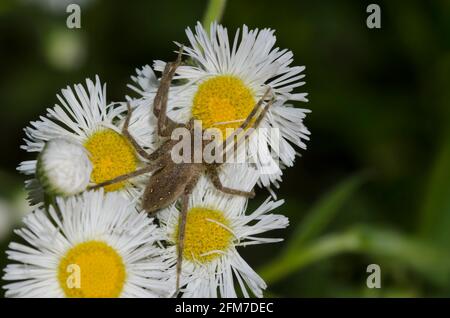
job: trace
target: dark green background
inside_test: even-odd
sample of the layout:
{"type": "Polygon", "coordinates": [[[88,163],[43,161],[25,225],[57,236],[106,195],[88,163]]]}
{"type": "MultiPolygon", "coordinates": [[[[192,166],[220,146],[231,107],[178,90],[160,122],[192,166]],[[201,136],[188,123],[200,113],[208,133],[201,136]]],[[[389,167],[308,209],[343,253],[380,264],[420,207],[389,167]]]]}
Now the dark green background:
{"type": "MultiPolygon", "coordinates": [[[[286,238],[286,242],[271,246],[250,247],[242,251],[247,260],[269,280],[269,296],[318,296],[337,297],[350,296],[411,297],[450,296],[450,1],[376,1],[382,8],[382,30],[371,30],[366,27],[367,1],[243,1],[229,0],[222,22],[233,32],[244,23],[253,28],[275,28],[279,47],[292,49],[296,65],[306,65],[307,84],[300,89],[309,93],[310,103],[297,105],[312,109],[305,122],[312,133],[311,140],[294,167],[286,170],[279,194],[287,203],[278,211],[289,215],[291,223],[289,230],[275,233],[286,238]],[[381,265],[382,288],[377,290],[366,288],[366,266],[372,263],[381,265]]],[[[66,85],[80,82],[97,74],[108,83],[108,100],[117,101],[134,93],[125,87],[135,69],[156,59],[173,60],[174,41],[187,42],[184,29],[202,18],[207,1],[94,1],[82,6],[82,29],[70,30],[65,27],[66,14],[22,1],[1,0],[0,9],[0,199],[12,201],[21,190],[24,177],[14,171],[19,162],[33,157],[19,150],[25,126],[57,102],[55,94],[66,85]],[[68,54],[51,51],[62,46],[61,41],[72,41],[74,49],[84,52],[78,61],[61,64],[68,54]]],[[[5,265],[4,249],[13,236],[0,243],[0,265],[5,265]]],[[[251,202],[253,208],[268,195],[266,191],[259,190],[257,199],[251,202]]]]}

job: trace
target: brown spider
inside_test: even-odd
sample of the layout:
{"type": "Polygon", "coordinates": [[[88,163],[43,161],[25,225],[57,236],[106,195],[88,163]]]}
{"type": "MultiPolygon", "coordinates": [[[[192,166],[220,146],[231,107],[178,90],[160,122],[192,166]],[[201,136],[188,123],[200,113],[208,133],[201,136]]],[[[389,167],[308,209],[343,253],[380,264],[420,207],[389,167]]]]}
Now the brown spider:
{"type": "MultiPolygon", "coordinates": [[[[202,159],[202,163],[194,163],[194,158],[188,163],[174,163],[171,154],[172,148],[180,141],[169,139],[150,155],[140,146],[129,132],[128,127],[132,113],[131,107],[128,102],[128,113],[123,128],[123,135],[129,140],[140,156],[148,160],[147,166],[133,172],[96,185],[91,188],[94,189],[120,182],[147,173],[153,172],[146,186],[142,200],[142,206],[145,211],[151,214],[177,201],[181,197],[181,220],[178,231],[176,292],[179,292],[180,278],[182,264],[185,230],[189,196],[201,175],[207,173],[217,189],[227,194],[254,197],[254,191],[248,192],[230,188],[223,186],[219,177],[218,169],[221,163],[207,163],[202,159]]],[[[169,89],[176,70],[181,63],[182,51],[181,47],[176,61],[167,63],[163,72],[153,105],[153,113],[157,117],[158,133],[159,137],[170,137],[175,128],[183,127],[189,130],[192,137],[194,133],[194,123],[192,119],[186,124],[175,123],[167,115],[167,106],[169,89]]],[[[239,128],[224,141],[225,146],[230,141],[234,141],[239,133],[251,127],[257,127],[274,101],[273,96],[257,115],[264,101],[269,96],[270,88],[264,95],[257,103],[248,116],[242,123],[239,128]]],[[[222,151],[221,156],[226,155],[222,151]]]]}

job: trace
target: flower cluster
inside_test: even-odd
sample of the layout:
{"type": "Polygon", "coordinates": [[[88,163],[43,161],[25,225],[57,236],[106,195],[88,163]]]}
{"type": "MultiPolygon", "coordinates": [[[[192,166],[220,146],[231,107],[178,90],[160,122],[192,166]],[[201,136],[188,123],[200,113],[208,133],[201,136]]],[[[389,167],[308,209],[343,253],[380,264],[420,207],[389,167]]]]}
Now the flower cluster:
{"type": "MultiPolygon", "coordinates": [[[[58,97],[59,103],[25,129],[24,151],[37,153],[36,159],[22,162],[17,169],[31,178],[26,182],[30,204],[35,205],[35,211],[24,218],[24,227],[15,232],[23,239],[21,243],[11,242],[7,254],[11,262],[4,270],[6,297],[171,297],[177,292],[176,287],[181,204],[176,200],[150,215],[143,208],[142,199],[152,172],[110,184],[98,189],[94,186],[118,177],[134,173],[147,165],[149,160],[136,150],[136,144],[149,155],[153,153],[167,140],[159,135],[158,120],[153,111],[153,104],[161,82],[153,71],[163,72],[168,64],[156,60],[154,65],[138,69],[130,87],[140,95],[134,98],[126,97],[126,102],[106,103],[106,86],[97,78],[62,90],[58,97]],[[130,140],[123,130],[125,125],[135,140],[130,140]],[[132,116],[128,117],[127,103],[132,110],[132,116]]],[[[305,93],[294,93],[294,89],[302,85],[304,67],[292,66],[293,53],[274,47],[276,40],[272,29],[250,30],[245,26],[230,40],[225,28],[213,22],[208,32],[199,23],[194,30],[187,29],[188,45],[182,47],[183,62],[175,71],[167,101],[167,116],[175,123],[186,124],[194,119],[202,122],[203,129],[216,128],[225,133],[230,129],[236,129],[246,120],[258,104],[267,104],[267,91],[272,95],[271,104],[244,145],[246,159],[245,163],[220,165],[218,176],[223,187],[250,192],[258,185],[269,189],[275,198],[271,185],[278,187],[284,168],[293,165],[297,153],[295,147],[305,148],[309,133],[303,123],[307,110],[293,107],[289,101],[307,101],[305,93]]],[[[238,253],[240,247],[281,241],[274,238],[260,237],[265,232],[288,227],[288,218],[271,212],[284,203],[268,197],[254,212],[247,211],[248,198],[222,192],[206,174],[199,177],[189,194],[184,235],[183,264],[179,282],[182,297],[262,297],[266,284],[238,253]]]]}

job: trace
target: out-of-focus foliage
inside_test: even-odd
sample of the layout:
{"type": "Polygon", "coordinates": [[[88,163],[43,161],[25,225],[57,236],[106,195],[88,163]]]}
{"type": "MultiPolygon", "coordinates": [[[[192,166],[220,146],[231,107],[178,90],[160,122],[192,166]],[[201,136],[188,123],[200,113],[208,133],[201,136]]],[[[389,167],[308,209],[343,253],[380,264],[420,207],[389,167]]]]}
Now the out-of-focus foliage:
{"type": "MultiPolygon", "coordinates": [[[[279,47],[293,50],[295,64],[306,65],[307,85],[302,88],[311,94],[308,106],[313,111],[305,121],[313,137],[294,167],[286,170],[278,196],[287,200],[280,212],[289,215],[291,227],[274,235],[286,237],[285,243],[242,249],[245,256],[269,282],[268,296],[381,296],[450,296],[450,129],[450,2],[445,0],[427,1],[377,1],[382,11],[382,30],[371,30],[366,27],[368,1],[286,1],[246,1],[228,0],[222,19],[232,33],[244,23],[251,27],[270,27],[276,29],[279,47]],[[382,289],[366,288],[366,267],[372,263],[380,264],[382,274],[382,289]]],[[[61,88],[97,74],[108,83],[108,96],[112,102],[133,94],[126,86],[135,69],[156,59],[174,59],[175,41],[186,43],[184,29],[202,18],[207,1],[141,1],[115,2],[100,0],[85,0],[82,5],[82,29],[70,30],[65,27],[66,10],[45,9],[45,0],[24,1],[2,0],[0,4],[0,130],[2,155],[0,159],[0,200],[11,207],[7,213],[18,215],[23,209],[22,177],[15,170],[17,163],[33,157],[19,150],[23,136],[22,128],[57,102],[55,95],[61,88]]],[[[7,235],[0,242],[0,266],[4,267],[6,245],[15,236],[7,235]]],[[[263,200],[268,193],[260,189],[258,199],[263,200]]]]}

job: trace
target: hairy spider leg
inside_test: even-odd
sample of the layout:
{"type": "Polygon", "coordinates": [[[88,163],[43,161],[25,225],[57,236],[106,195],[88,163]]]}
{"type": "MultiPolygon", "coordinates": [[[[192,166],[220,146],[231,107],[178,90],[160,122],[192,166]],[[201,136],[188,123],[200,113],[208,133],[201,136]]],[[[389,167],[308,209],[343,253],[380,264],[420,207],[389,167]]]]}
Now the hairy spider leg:
{"type": "Polygon", "coordinates": [[[110,185],[128,180],[128,179],[142,175],[153,171],[161,167],[160,163],[158,162],[152,162],[154,163],[149,163],[148,166],[130,173],[119,176],[115,178],[95,185],[96,186],[89,187],[89,189],[96,189],[110,185]]]}
{"type": "Polygon", "coordinates": [[[243,196],[244,197],[252,198],[255,196],[255,192],[253,190],[251,191],[246,191],[227,187],[222,184],[218,171],[218,166],[217,166],[212,165],[207,167],[208,174],[215,188],[220,191],[226,194],[243,196]]]}
{"type": "MultiPolygon", "coordinates": [[[[252,126],[256,128],[267,113],[270,106],[274,103],[275,99],[272,92],[272,89],[269,87],[266,91],[262,97],[256,104],[250,113],[241,125],[229,136],[227,138],[223,143],[223,147],[220,148],[222,153],[221,154],[222,162],[225,162],[226,156],[230,150],[226,150],[227,146],[241,133],[245,131],[250,125],[252,119],[256,118],[252,126]],[[264,100],[268,97],[270,93],[272,93],[272,97],[266,104],[260,113],[257,115],[258,110],[262,107],[264,100]]],[[[243,139],[242,138],[236,141],[233,145],[234,152],[237,150],[238,145],[240,145],[243,139]]],[[[248,137],[250,133],[246,132],[243,137],[244,139],[248,137]]]]}
{"type": "Polygon", "coordinates": [[[154,115],[158,118],[158,132],[160,136],[169,136],[174,129],[183,125],[173,122],[167,115],[167,110],[168,96],[171,83],[177,69],[181,62],[183,48],[181,45],[176,61],[166,63],[160,82],[157,92],[154,99],[153,108],[154,115]]]}
{"type": "Polygon", "coordinates": [[[176,294],[178,294],[180,289],[180,279],[181,275],[184,247],[185,231],[186,227],[187,215],[189,198],[189,194],[183,194],[180,215],[180,219],[178,229],[177,255],[176,274],[176,294]]]}
{"type": "Polygon", "coordinates": [[[189,196],[191,195],[194,188],[200,176],[199,174],[198,176],[194,177],[185,188],[184,193],[182,199],[180,215],[180,219],[178,231],[177,253],[176,276],[176,294],[178,294],[180,289],[180,278],[182,269],[182,265],[184,248],[185,233],[186,227],[187,216],[189,201],[189,196]]]}
{"type": "Polygon", "coordinates": [[[132,111],[131,106],[129,102],[127,104],[127,111],[128,111],[122,130],[122,134],[129,140],[131,144],[135,149],[138,154],[142,157],[146,159],[152,160],[152,158],[151,154],[147,153],[145,149],[138,144],[138,143],[128,130],[133,110],[132,111]]]}

